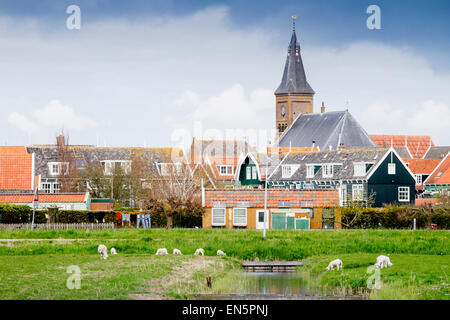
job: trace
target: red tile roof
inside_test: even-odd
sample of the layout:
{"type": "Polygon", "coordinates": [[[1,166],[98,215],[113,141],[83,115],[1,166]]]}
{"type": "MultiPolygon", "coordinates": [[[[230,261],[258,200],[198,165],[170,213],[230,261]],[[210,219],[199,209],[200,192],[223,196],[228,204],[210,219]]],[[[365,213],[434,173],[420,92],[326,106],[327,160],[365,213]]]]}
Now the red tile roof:
{"type": "Polygon", "coordinates": [[[440,163],[435,169],[432,173],[424,182],[424,184],[450,184],[450,153],[447,154],[447,155],[440,163]]]}
{"type": "Polygon", "coordinates": [[[25,146],[0,146],[0,155],[16,155],[20,154],[25,155],[27,154],[27,150],[25,146]]]}
{"type": "MultiPolygon", "coordinates": [[[[86,194],[84,193],[75,193],[71,194],[38,194],[38,201],[44,203],[76,203],[85,202],[86,194]]],[[[32,194],[0,194],[0,203],[32,203],[34,195],[32,194]]]]}
{"type": "Polygon", "coordinates": [[[430,136],[420,136],[398,135],[369,135],[372,139],[378,146],[383,147],[390,147],[392,142],[392,146],[396,147],[405,146],[407,147],[410,153],[413,158],[422,158],[425,154],[430,146],[435,146],[430,136]]]}
{"type": "Polygon", "coordinates": [[[32,169],[32,155],[25,153],[18,153],[14,154],[12,149],[7,148],[3,147],[0,153],[0,189],[10,189],[28,190],[32,189],[32,178],[33,174],[32,169]]]}
{"type": "MultiPolygon", "coordinates": [[[[289,207],[295,208],[306,207],[319,207],[339,205],[339,199],[338,190],[299,190],[277,189],[268,189],[267,196],[267,208],[276,208],[283,207],[279,202],[289,202],[289,207]]],[[[264,208],[264,190],[260,189],[207,189],[205,192],[204,207],[213,207],[215,202],[219,202],[226,205],[226,207],[235,207],[242,206],[237,202],[248,202],[247,207],[260,208],[264,208]]]]}
{"type": "Polygon", "coordinates": [[[408,164],[409,169],[415,174],[430,174],[436,167],[440,162],[442,160],[438,159],[403,159],[403,161],[407,164],[408,164]]]}

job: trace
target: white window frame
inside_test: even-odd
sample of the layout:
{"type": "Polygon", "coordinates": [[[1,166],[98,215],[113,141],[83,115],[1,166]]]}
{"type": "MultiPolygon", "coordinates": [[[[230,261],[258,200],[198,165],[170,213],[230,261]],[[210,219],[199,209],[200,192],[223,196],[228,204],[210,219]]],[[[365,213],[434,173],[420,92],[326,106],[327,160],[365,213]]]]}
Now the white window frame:
{"type": "Polygon", "coordinates": [[[314,173],[315,170],[315,166],[313,165],[306,165],[306,178],[312,178],[316,175],[314,173]]]}
{"type": "Polygon", "coordinates": [[[354,176],[356,177],[365,176],[366,174],[366,164],[363,162],[355,162],[354,164],[353,162],[354,168],[354,176]]]}
{"type": "Polygon", "coordinates": [[[422,176],[422,174],[415,174],[416,185],[422,185],[423,181],[422,176]]]}
{"type": "Polygon", "coordinates": [[[252,180],[256,180],[257,178],[257,173],[256,166],[252,166],[251,169],[252,167],[252,180]]]}
{"type": "Polygon", "coordinates": [[[232,176],[233,174],[234,169],[233,165],[217,165],[218,172],[220,176],[232,176]],[[223,170],[224,172],[221,171],[223,170]],[[230,169],[232,170],[229,170],[230,169]]]}
{"type": "Polygon", "coordinates": [[[182,173],[181,172],[181,163],[179,162],[175,162],[177,163],[158,163],[160,171],[160,174],[163,176],[169,176],[171,173],[169,169],[171,166],[175,168],[173,173],[178,174],[182,173]]]}
{"type": "Polygon", "coordinates": [[[398,187],[398,201],[401,202],[410,202],[410,188],[408,187],[398,187]]]}
{"type": "Polygon", "coordinates": [[[212,208],[211,223],[212,226],[225,226],[226,224],[226,208],[212,208]],[[224,210],[223,211],[223,223],[219,222],[220,223],[215,223],[214,220],[215,214],[219,214],[216,212],[224,210]]]}
{"type": "Polygon", "coordinates": [[[326,164],[322,165],[322,174],[323,178],[326,178],[333,177],[333,165],[331,164],[326,164]]]}
{"type": "Polygon", "coordinates": [[[388,166],[388,174],[391,175],[395,175],[396,173],[396,164],[394,163],[389,163],[388,166]]]}
{"type": "Polygon", "coordinates": [[[233,208],[233,226],[247,226],[247,208],[233,208]],[[236,211],[238,210],[243,210],[244,213],[245,211],[245,223],[243,222],[237,222],[235,221],[236,215],[236,211]]]}
{"type": "Polygon", "coordinates": [[[292,169],[293,169],[291,165],[282,165],[282,178],[290,178],[292,175],[292,169]]]}
{"type": "Polygon", "coordinates": [[[363,201],[364,199],[364,185],[362,184],[353,184],[352,187],[352,200],[355,201],[363,201]]]}
{"type": "Polygon", "coordinates": [[[52,176],[57,176],[61,174],[63,166],[65,166],[65,173],[63,174],[67,175],[68,174],[69,164],[68,162],[49,162],[48,165],[49,174],[52,176]]]}
{"type": "Polygon", "coordinates": [[[112,175],[116,165],[120,164],[125,173],[129,173],[131,170],[131,160],[102,160],[101,162],[103,165],[104,171],[104,175],[112,175]]]}

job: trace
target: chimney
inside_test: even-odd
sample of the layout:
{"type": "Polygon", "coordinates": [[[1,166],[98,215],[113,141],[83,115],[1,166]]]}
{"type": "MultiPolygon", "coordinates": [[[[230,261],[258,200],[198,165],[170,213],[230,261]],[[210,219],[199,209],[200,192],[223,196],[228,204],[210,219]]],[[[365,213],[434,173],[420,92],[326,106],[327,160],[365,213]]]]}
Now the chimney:
{"type": "Polygon", "coordinates": [[[325,108],[324,103],[322,100],[321,113],[324,113],[325,112],[325,108]]]}
{"type": "Polygon", "coordinates": [[[60,135],[56,137],[57,143],[57,147],[64,147],[65,145],[65,139],[64,135],[60,135]]]}
{"type": "Polygon", "coordinates": [[[313,139],[312,144],[312,150],[314,150],[315,146],[315,142],[313,139]]]}
{"type": "Polygon", "coordinates": [[[340,150],[345,149],[345,144],[341,142],[339,145],[338,149],[340,150]]]}

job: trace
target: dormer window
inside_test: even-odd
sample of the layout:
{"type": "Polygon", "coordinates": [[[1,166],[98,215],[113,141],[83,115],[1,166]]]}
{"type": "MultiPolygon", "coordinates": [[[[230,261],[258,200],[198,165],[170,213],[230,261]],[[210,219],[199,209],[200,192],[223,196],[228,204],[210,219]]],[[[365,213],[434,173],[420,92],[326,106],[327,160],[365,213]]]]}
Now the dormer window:
{"type": "Polygon", "coordinates": [[[325,178],[334,176],[333,175],[333,165],[329,164],[326,164],[322,166],[322,176],[325,178]]]}
{"type": "Polygon", "coordinates": [[[282,178],[288,178],[292,177],[295,172],[299,167],[299,165],[295,165],[289,164],[291,165],[282,165],[282,178]]]}
{"type": "Polygon", "coordinates": [[[306,168],[306,178],[313,178],[315,175],[315,166],[313,165],[307,165],[306,168]]]}
{"type": "Polygon", "coordinates": [[[49,162],[48,165],[50,175],[55,176],[57,176],[63,173],[66,175],[68,174],[69,163],[67,162],[49,162]]]}
{"type": "Polygon", "coordinates": [[[160,170],[160,174],[163,176],[169,176],[172,174],[180,174],[181,172],[181,167],[182,169],[181,163],[159,163],[158,165],[160,170]]]}
{"type": "Polygon", "coordinates": [[[366,172],[366,164],[364,163],[354,163],[354,176],[356,177],[365,176],[366,172]]]}
{"type": "Polygon", "coordinates": [[[116,168],[120,168],[125,173],[129,173],[131,170],[131,161],[129,160],[102,160],[101,163],[103,167],[104,173],[106,175],[112,175],[114,172],[116,168]]]}

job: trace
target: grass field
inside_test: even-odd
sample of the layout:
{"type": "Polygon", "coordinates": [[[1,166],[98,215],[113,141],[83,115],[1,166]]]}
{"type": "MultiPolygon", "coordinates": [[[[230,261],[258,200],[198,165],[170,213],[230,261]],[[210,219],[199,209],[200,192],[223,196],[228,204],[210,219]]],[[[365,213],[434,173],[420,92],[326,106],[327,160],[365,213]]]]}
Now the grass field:
{"type": "Polygon", "coordinates": [[[366,292],[373,299],[449,299],[450,232],[441,231],[403,231],[385,230],[319,231],[302,232],[284,231],[269,231],[265,240],[260,232],[247,230],[169,230],[159,229],[145,230],[120,229],[100,231],[70,230],[64,231],[0,231],[0,299],[134,299],[189,298],[197,294],[223,292],[240,268],[238,262],[242,260],[307,260],[312,262],[299,270],[312,286],[344,292],[366,292]],[[389,255],[394,265],[390,268],[381,270],[380,279],[383,284],[380,290],[367,291],[368,268],[380,254],[389,255]],[[69,265],[77,265],[81,271],[81,290],[69,290],[66,286],[66,280],[70,275],[66,270],[69,265]],[[100,260],[96,250],[100,243],[116,248],[119,254],[106,260],[100,260]],[[338,257],[344,261],[344,271],[324,272],[329,261],[338,257]],[[180,257],[172,256],[154,256],[155,251],[164,246],[170,251],[174,248],[180,249],[185,255],[180,257]],[[205,248],[206,257],[192,257],[193,252],[199,247],[205,248]],[[204,279],[207,275],[212,276],[215,284],[212,289],[206,288],[204,279]],[[227,253],[227,258],[214,257],[218,248],[227,253]]]}

